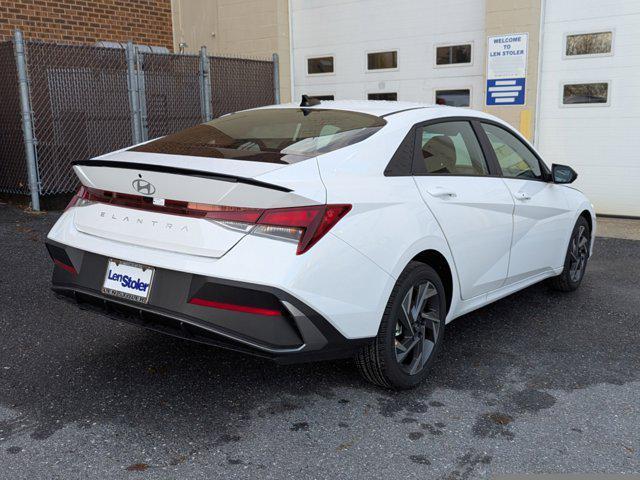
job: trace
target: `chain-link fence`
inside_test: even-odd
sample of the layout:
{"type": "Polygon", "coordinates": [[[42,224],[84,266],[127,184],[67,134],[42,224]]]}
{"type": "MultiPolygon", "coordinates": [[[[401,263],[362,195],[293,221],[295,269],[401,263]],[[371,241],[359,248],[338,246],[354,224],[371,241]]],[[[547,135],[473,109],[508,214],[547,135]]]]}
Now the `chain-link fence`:
{"type": "Polygon", "coordinates": [[[199,72],[200,60],[198,56],[155,53],[144,53],[139,56],[144,85],[144,95],[146,99],[147,138],[153,138],[166,135],[181,130],[199,123],[203,120],[200,95],[200,79],[199,72]]]}
{"type": "Polygon", "coordinates": [[[235,111],[275,103],[275,91],[273,82],[274,74],[274,62],[236,58],[220,57],[211,57],[209,61],[210,65],[211,89],[213,112],[214,118],[235,111]],[[236,82],[229,82],[228,78],[235,78],[236,82]]]}
{"type": "Polygon", "coordinates": [[[26,42],[31,105],[33,113],[33,129],[35,138],[40,182],[40,194],[52,194],[73,191],[76,187],[76,180],[70,162],[94,157],[104,153],[122,148],[132,143],[127,81],[127,64],[123,50],[97,47],[58,45],[36,42],[26,42]]]}
{"type": "Polygon", "coordinates": [[[26,162],[21,121],[21,112],[14,49],[13,42],[1,42],[0,47],[0,191],[8,193],[29,193],[26,162]]]}
{"type": "Polygon", "coordinates": [[[130,44],[126,49],[63,45],[32,41],[24,42],[28,95],[20,96],[16,42],[0,42],[0,193],[29,193],[27,159],[23,131],[25,127],[33,131],[38,194],[51,194],[71,192],[77,188],[77,180],[71,168],[71,162],[95,157],[141,141],[169,134],[232,111],[275,103],[274,65],[277,60],[260,60],[207,56],[204,50],[198,55],[142,52],[130,44]],[[33,114],[29,123],[21,113],[25,107],[33,114]]]}

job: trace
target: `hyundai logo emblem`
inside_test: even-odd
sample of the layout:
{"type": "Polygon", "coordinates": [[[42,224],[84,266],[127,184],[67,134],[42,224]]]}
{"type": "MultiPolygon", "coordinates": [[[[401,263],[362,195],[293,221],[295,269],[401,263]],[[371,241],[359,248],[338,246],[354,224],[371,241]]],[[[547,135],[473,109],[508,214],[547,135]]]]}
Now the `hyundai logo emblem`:
{"type": "Polygon", "coordinates": [[[138,192],[142,194],[147,196],[152,195],[156,192],[155,186],[148,181],[141,179],[137,179],[132,182],[133,188],[138,192]]]}

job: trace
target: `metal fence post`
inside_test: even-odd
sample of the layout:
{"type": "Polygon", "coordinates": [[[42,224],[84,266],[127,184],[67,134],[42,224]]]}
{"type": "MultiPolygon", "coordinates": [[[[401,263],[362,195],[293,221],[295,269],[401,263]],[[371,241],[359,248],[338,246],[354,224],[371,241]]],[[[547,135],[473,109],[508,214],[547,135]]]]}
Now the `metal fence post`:
{"type": "Polygon", "coordinates": [[[140,113],[140,123],[141,141],[146,142],[148,139],[148,115],[146,99],[146,88],[144,66],[144,55],[142,52],[136,51],[137,81],[139,109],[140,113]]]}
{"type": "Polygon", "coordinates": [[[279,56],[277,53],[273,53],[272,57],[273,65],[273,74],[274,96],[274,100],[275,104],[280,104],[280,90],[279,67],[279,56]]]}
{"type": "Polygon", "coordinates": [[[201,96],[200,94],[202,116],[205,122],[212,120],[212,109],[210,67],[209,58],[207,54],[206,46],[202,46],[200,50],[200,76],[201,96]]]}
{"type": "Polygon", "coordinates": [[[131,113],[132,133],[133,140],[135,144],[142,142],[142,135],[141,118],[138,85],[136,69],[136,54],[132,41],[128,41],[126,48],[126,52],[128,72],[128,84],[131,113]]]}
{"type": "Polygon", "coordinates": [[[24,42],[22,32],[17,29],[14,33],[14,46],[18,76],[20,100],[22,116],[22,127],[24,139],[27,167],[28,178],[32,208],[35,212],[40,210],[40,203],[39,194],[40,188],[38,176],[36,142],[33,131],[33,123],[32,112],[29,93],[29,86],[24,42]]]}

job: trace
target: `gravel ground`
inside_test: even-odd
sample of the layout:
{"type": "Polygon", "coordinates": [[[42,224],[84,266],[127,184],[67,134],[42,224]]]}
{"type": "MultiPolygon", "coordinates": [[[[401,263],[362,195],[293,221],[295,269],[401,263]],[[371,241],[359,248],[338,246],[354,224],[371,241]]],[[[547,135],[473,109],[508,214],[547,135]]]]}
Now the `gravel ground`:
{"type": "Polygon", "coordinates": [[[29,214],[9,206],[0,206],[0,244],[5,267],[0,279],[0,478],[57,478],[159,478],[391,478],[411,476],[427,478],[470,479],[509,473],[640,473],[640,241],[599,239],[582,288],[573,294],[559,294],[540,284],[448,324],[445,345],[426,385],[406,393],[393,393],[366,385],[349,361],[286,366],[182,341],[109,320],[56,300],[49,289],[51,266],[42,241],[58,214],[29,214]]]}

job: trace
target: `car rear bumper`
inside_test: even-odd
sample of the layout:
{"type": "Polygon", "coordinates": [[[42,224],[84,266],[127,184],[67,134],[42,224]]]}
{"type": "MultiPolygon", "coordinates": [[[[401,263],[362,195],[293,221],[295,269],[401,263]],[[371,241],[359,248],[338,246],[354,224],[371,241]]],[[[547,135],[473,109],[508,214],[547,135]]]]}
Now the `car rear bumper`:
{"type": "Polygon", "coordinates": [[[289,363],[351,357],[371,338],[347,339],[330,324],[325,318],[303,302],[286,292],[273,287],[205,276],[156,267],[152,287],[147,304],[108,295],[101,291],[109,257],[67,246],[49,239],[45,244],[55,264],[51,288],[60,298],[76,303],[82,308],[93,310],[115,319],[181,338],[264,357],[283,363],[289,363]],[[282,314],[267,315],[215,308],[189,303],[195,297],[228,304],[257,306],[268,305],[282,314]]]}

